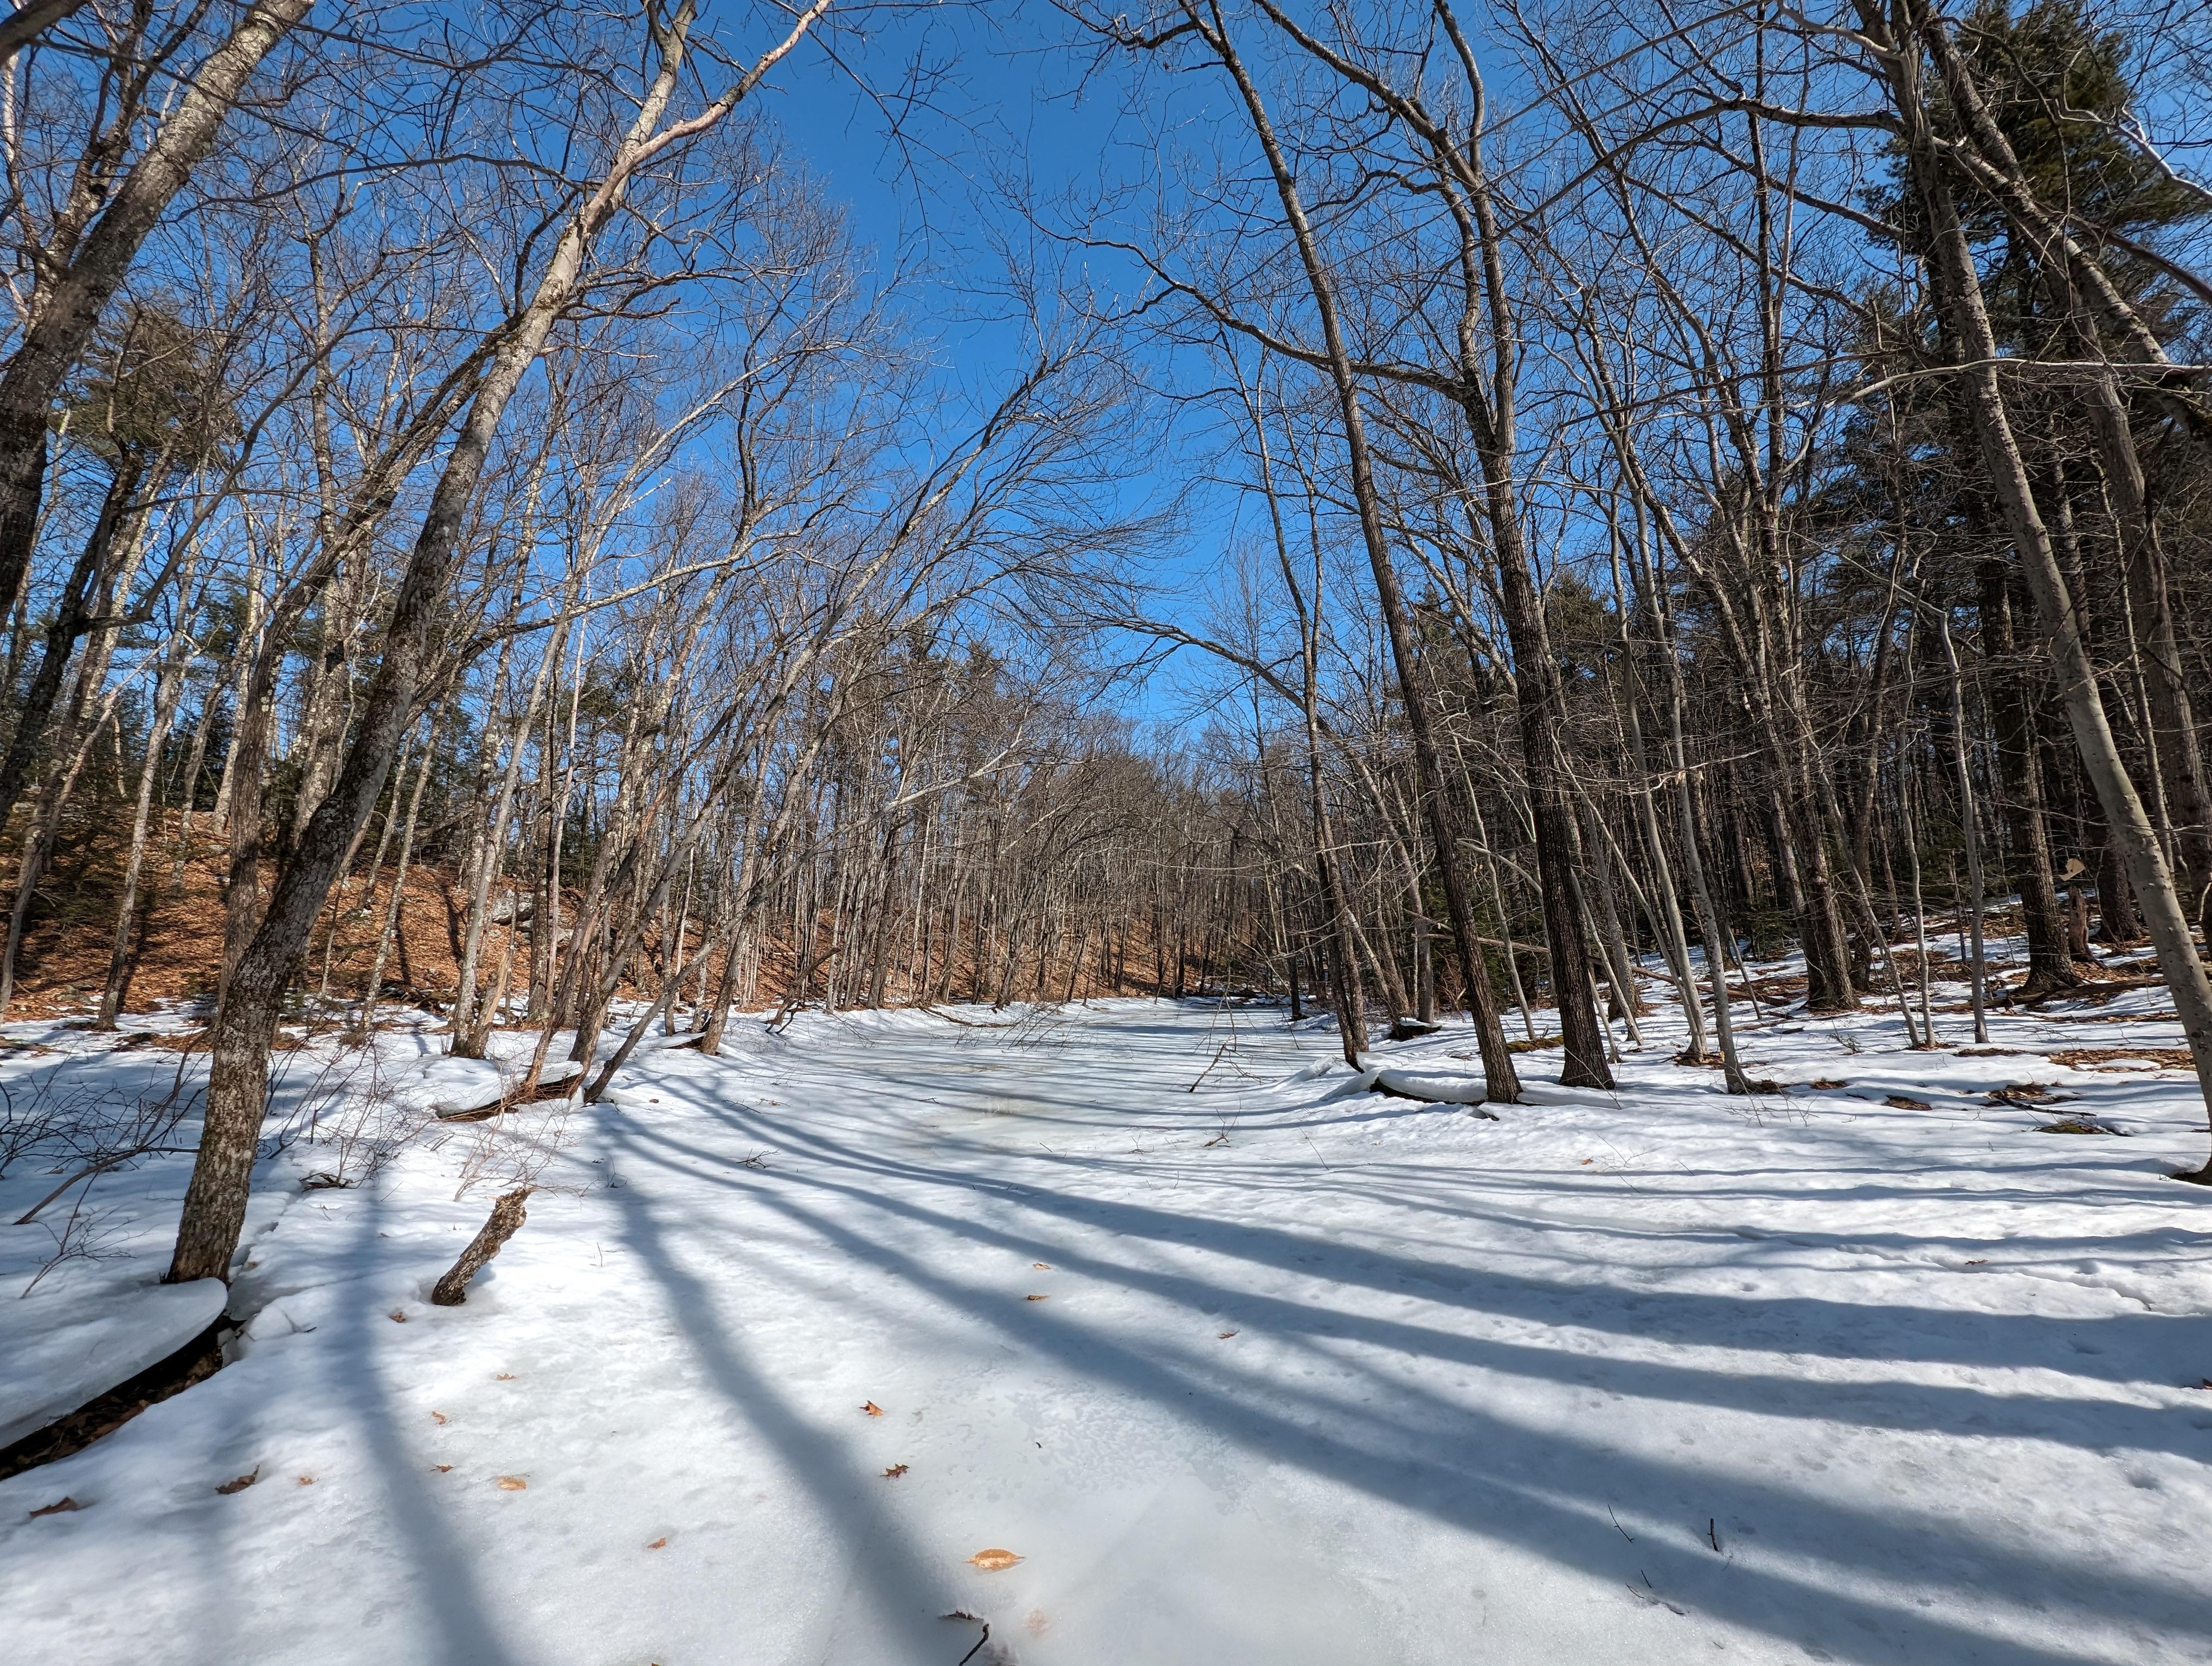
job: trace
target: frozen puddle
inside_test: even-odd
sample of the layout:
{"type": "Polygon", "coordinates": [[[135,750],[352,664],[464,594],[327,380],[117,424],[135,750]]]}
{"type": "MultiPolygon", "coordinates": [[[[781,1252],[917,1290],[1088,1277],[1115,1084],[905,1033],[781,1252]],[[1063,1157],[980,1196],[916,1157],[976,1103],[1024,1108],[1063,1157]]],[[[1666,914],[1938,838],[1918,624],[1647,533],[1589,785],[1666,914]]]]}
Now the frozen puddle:
{"type": "MultiPolygon", "coordinates": [[[[0,1599],[9,1661],[452,1663],[957,1663],[991,1625],[980,1660],[1111,1663],[1788,1661],[2154,1663],[2212,1659],[2202,1568],[2212,1507],[2212,1368],[2210,1197],[2161,1177],[2204,1140],[2187,1084],[2068,1073],[2070,1112],[2123,1117],[2131,1140],[2033,1138],[2049,1108],[1987,1107],[1978,1097],[2042,1061],[1905,1055],[1875,1034],[1848,1056],[1823,1026],[1752,1038],[1760,1074],[1850,1078],[1854,1090],[1730,1103],[1711,1072],[1673,1067],[1660,1021],[1617,1097],[1553,1095],[1485,1122],[1458,1106],[1350,1095],[1327,1032],[1288,1033],[1279,1015],[1129,1001],[981,1029],[920,1014],[802,1018],[784,1039],[735,1024],[730,1057],[656,1052],[624,1072],[620,1102],[578,1115],[524,1228],[457,1310],[423,1299],[489,1205],[488,1189],[453,1201],[474,1134],[412,1151],[367,1189],[304,1194],[276,1170],[233,1307],[255,1315],[242,1359],[75,1457],[0,1484],[0,1599]],[[993,1572],[969,1561],[987,1547],[1023,1559],[993,1572]],[[1881,1103],[1917,1086],[1927,1111],[1881,1103]]],[[[1464,1028],[1388,1054],[1423,1077],[1471,1074],[1464,1028]]]]}

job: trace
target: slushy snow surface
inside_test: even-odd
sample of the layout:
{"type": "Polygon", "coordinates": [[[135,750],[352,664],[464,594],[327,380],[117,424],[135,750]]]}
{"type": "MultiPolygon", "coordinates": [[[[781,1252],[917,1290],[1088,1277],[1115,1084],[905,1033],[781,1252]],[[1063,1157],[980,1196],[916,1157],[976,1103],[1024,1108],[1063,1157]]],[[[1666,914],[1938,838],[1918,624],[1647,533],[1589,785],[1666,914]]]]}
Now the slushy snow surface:
{"type": "MultiPolygon", "coordinates": [[[[738,1021],[726,1056],[643,1054],[598,1107],[538,1106],[422,1141],[362,1187],[302,1190],[321,1154],[300,1146],[266,1164],[230,1309],[249,1324],[228,1367],[75,1456],[0,1483],[0,1651],[10,1663],[455,1663],[454,1666],[960,1662],[1032,1663],[1242,1663],[2173,1662],[2212,1660],[2204,1568],[2212,1522],[2211,1194],[2165,1177],[2203,1153],[2202,1106],[2183,1073],[2053,1065],[2053,1047],[2173,1046],[2172,1025],[1999,1018],[1996,1054],[1906,1053],[1891,1018],[1767,1021],[1746,1036],[1751,1067],[1790,1091],[1732,1101],[1656,1019],[1613,1097],[1557,1089],[1557,1053],[1523,1055],[1532,1104],[1492,1111],[1358,1091],[1328,1032],[1267,1009],[1129,1001],[1025,1014],[803,1016],[782,1036],[738,1021]],[[562,1134],[523,1228],[457,1310],[428,1306],[427,1290],[483,1220],[506,1157],[562,1134]],[[2038,1134],[2059,1114],[2101,1119],[2128,1138],[2038,1134]],[[2025,1084],[2057,1099],[1991,1104],[1990,1090],[2025,1084]],[[969,1560],[988,1548],[1023,1559],[995,1572],[969,1560]]],[[[188,1162],[165,1158],[111,1183],[142,1229],[123,1263],[60,1268],[21,1306],[147,1286],[160,1272],[188,1162]]],[[[1425,1091],[1475,1078],[1469,1031],[1377,1051],[1425,1091]]],[[[0,1192],[9,1219],[54,1183],[10,1175],[0,1192]]],[[[9,1276],[39,1262],[10,1226],[9,1276]]]]}

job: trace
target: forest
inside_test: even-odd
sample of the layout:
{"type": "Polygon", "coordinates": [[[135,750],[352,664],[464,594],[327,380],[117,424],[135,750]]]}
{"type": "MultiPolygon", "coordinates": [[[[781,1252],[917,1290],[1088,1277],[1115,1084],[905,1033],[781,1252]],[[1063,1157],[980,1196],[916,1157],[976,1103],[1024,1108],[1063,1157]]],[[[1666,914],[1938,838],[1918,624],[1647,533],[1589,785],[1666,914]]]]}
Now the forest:
{"type": "Polygon", "coordinates": [[[2143,0],[15,0],[0,41],[0,1602],[32,1661],[1448,1661],[1486,1627],[1500,1660],[2183,1661],[2211,1649],[2191,1547],[2212,1529],[2212,12],[2143,0]]]}

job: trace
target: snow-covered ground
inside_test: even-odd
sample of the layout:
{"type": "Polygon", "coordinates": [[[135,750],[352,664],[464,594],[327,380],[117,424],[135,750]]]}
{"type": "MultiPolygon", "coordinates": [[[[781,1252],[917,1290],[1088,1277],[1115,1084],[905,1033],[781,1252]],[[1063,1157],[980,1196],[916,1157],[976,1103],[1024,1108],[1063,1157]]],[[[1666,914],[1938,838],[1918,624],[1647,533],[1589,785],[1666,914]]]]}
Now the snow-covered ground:
{"type": "MultiPolygon", "coordinates": [[[[1159,1663],[2171,1662],[2212,1660],[2203,1571],[2212,1517],[2212,1192],[2165,1177],[2205,1152],[2203,1109],[2185,1072],[2049,1062],[2051,1050],[2178,1047],[2172,1023],[2101,1021],[2166,1006],[2154,988],[2051,1018],[1998,1017],[1990,1053],[1905,1053],[1893,1017],[1765,1020],[1745,1036],[1753,1070],[1790,1091],[1731,1101],[1713,1071],[1669,1063],[1680,1030],[1654,1019],[1615,1097],[1544,1089],[1497,1117],[1357,1091],[1325,1028],[1290,1029],[1279,1010],[1123,1001],[1055,1012],[804,1016],[781,1037],[739,1022],[726,1058],[661,1051],[625,1070],[617,1103],[432,1129],[361,1186],[302,1189],[337,1161],[325,1127],[266,1165],[231,1307],[251,1322],[234,1364],[75,1456],[0,1483],[0,1654],[11,1663],[940,1663],[975,1661],[1159,1663]],[[457,1310],[425,1300],[498,1191],[542,1163],[527,1223],[457,1310]],[[2127,1138],[2038,1134],[2062,1116],[2104,1122],[2127,1138]]],[[[68,1261],[15,1301],[54,1243],[40,1228],[0,1227],[0,1344],[144,1290],[161,1272],[188,1159],[162,1158],[100,1183],[106,1261],[68,1261]]],[[[88,1053],[89,1037],[14,1026],[68,1053],[9,1055],[0,1075],[174,1070],[173,1055],[88,1053]]],[[[1467,1030],[1378,1052],[1425,1080],[1474,1073],[1467,1030]]],[[[5,1219],[58,1183],[25,1170],[0,1182],[5,1219]]],[[[392,1079],[435,1039],[387,1041],[392,1079]]],[[[1521,1060],[1532,1085],[1557,1076],[1555,1052],[1521,1060]]],[[[435,1095],[392,1090],[390,1116],[435,1095]]]]}

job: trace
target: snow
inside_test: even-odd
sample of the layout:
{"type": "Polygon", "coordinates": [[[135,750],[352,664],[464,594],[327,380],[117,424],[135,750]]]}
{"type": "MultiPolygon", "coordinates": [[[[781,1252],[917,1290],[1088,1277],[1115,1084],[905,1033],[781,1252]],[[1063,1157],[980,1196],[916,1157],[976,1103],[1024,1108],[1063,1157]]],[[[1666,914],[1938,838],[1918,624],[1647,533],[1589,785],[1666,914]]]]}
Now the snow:
{"type": "Polygon", "coordinates": [[[53,1300],[0,1315],[0,1446],[7,1445],[88,1402],[183,1347],[212,1325],[223,1312],[228,1292],[220,1280],[210,1279],[177,1286],[154,1285],[111,1292],[100,1303],[53,1300]]]}
{"type": "Polygon", "coordinates": [[[1390,1093],[1430,1103],[1473,1104],[1481,1104],[1485,1096],[1484,1084],[1480,1075],[1448,1074],[1381,1067],[1363,1073],[1367,1085],[1390,1093]]]}
{"type": "MultiPolygon", "coordinates": [[[[1731,1100],[1715,1070],[1674,1064],[1680,1021],[1655,1016],[1613,1094],[1557,1089],[1558,1050],[1521,1056],[1530,1104],[1487,1110],[1358,1091],[1329,1031],[1266,1009],[1130,1001],[1026,1012],[802,1014],[779,1033],[734,1020],[725,1056],[642,1049],[618,1077],[619,1104],[532,1105],[483,1125],[434,1125],[358,1187],[302,1190],[329,1152],[301,1140],[265,1164],[230,1309],[248,1322],[229,1366],[71,1458],[0,1482],[0,1596],[13,1662],[957,1663],[991,1624],[981,1662],[2074,1662],[2212,1660],[2200,1569],[2212,1522],[2211,1194],[2166,1177],[2203,1156],[2203,1106],[2186,1073],[2052,1064],[2049,1052],[2177,1046],[2157,989],[2037,1017],[1998,1013],[1987,1053],[1939,1012],[1947,1052],[1908,1053],[1893,1014],[1814,1019],[1738,1006],[1748,1071],[1787,1090],[1731,1100]],[[425,1299],[501,1189],[534,1174],[528,1222],[454,1310],[425,1299]],[[2124,1129],[2126,1138],[2039,1134],[2061,1116],[2124,1129]],[[968,1559],[1001,1546],[1024,1560],[992,1572],[968,1559]]],[[[163,1158],[100,1183],[130,1260],[58,1268],[24,1306],[157,1275],[187,1165],[163,1158]]],[[[1373,1051],[1440,1101],[1480,1082],[1468,1028],[1373,1051]]],[[[4,1228],[0,1274],[23,1282],[52,1247],[4,1228]]],[[[9,1219],[54,1182],[12,1172],[0,1185],[9,1219]]],[[[390,1080],[437,1038],[399,1036],[378,1068],[390,1080]]]]}
{"type": "MultiPolygon", "coordinates": [[[[447,1116],[492,1108],[520,1086],[526,1076],[527,1054],[480,1060],[429,1054],[399,1068],[384,1085],[397,1105],[447,1116]]],[[[540,1085],[551,1086],[582,1073],[583,1067],[575,1061],[549,1057],[540,1071],[540,1085]]]]}

